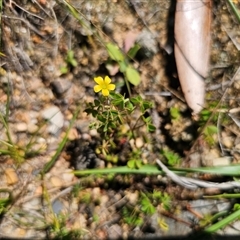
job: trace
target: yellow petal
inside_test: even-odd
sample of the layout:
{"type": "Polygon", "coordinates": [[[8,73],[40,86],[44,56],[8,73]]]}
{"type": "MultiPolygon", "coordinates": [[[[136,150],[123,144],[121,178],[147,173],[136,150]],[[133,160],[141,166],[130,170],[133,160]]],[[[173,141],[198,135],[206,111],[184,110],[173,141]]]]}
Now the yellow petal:
{"type": "Polygon", "coordinates": [[[94,81],[98,84],[100,85],[104,83],[102,82],[104,82],[102,77],[97,77],[93,79],[95,80],[94,81]]]}
{"type": "Polygon", "coordinates": [[[106,75],[104,80],[106,84],[109,84],[111,81],[111,79],[107,76],[106,75]]]}
{"type": "Polygon", "coordinates": [[[109,84],[107,88],[109,89],[107,90],[114,90],[115,89],[115,85],[113,84],[109,84]]]}
{"type": "Polygon", "coordinates": [[[102,89],[102,92],[103,96],[109,96],[109,90],[107,89],[102,89]]]}
{"type": "Polygon", "coordinates": [[[95,85],[94,88],[94,92],[98,92],[102,90],[102,89],[99,85],[95,85]]]}

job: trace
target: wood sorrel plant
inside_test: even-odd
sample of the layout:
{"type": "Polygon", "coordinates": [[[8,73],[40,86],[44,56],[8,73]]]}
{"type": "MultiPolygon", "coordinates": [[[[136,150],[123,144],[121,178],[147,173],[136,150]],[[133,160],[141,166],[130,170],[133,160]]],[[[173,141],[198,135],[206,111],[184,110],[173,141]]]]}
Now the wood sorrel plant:
{"type": "Polygon", "coordinates": [[[95,99],[94,102],[88,103],[86,110],[87,114],[91,114],[97,120],[90,124],[90,129],[96,129],[100,135],[103,141],[102,149],[105,149],[104,153],[106,154],[107,150],[109,144],[113,143],[113,138],[117,135],[121,135],[121,129],[127,124],[130,130],[130,134],[128,136],[128,140],[133,139],[137,137],[137,129],[143,126],[146,126],[149,132],[155,131],[155,127],[152,123],[151,117],[146,117],[146,112],[154,106],[150,101],[145,100],[140,96],[133,97],[127,98],[119,93],[114,92],[115,88],[115,85],[111,83],[111,79],[107,76],[105,78],[99,77],[94,78],[94,80],[97,84],[94,88],[94,92],[102,92],[98,99],[95,99]]]}

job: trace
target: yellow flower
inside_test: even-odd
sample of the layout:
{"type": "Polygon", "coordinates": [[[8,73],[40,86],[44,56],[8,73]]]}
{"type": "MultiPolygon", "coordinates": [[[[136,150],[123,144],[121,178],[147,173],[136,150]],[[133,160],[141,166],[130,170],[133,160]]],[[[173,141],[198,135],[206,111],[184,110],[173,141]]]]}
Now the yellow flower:
{"type": "Polygon", "coordinates": [[[107,76],[105,76],[104,80],[102,77],[98,77],[94,78],[94,81],[99,85],[95,85],[94,88],[94,92],[98,92],[102,91],[103,96],[109,96],[109,91],[113,90],[115,89],[115,85],[113,84],[111,84],[111,79],[107,76]]]}

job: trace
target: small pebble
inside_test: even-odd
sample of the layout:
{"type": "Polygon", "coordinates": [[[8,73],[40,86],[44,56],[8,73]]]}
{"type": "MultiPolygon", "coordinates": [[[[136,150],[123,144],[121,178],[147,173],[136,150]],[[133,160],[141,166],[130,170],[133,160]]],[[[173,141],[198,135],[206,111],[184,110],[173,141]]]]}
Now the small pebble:
{"type": "Polygon", "coordinates": [[[224,137],[223,137],[221,141],[222,141],[222,143],[226,148],[231,149],[233,148],[233,138],[228,136],[224,137]]]}
{"type": "Polygon", "coordinates": [[[71,128],[68,134],[68,138],[70,141],[74,140],[78,138],[78,133],[76,128],[71,128]]]}
{"type": "Polygon", "coordinates": [[[58,177],[56,176],[52,176],[50,179],[50,181],[53,187],[61,187],[63,184],[62,180],[58,177]]]}
{"type": "Polygon", "coordinates": [[[26,230],[22,228],[17,228],[16,231],[16,235],[21,238],[22,236],[23,238],[26,234],[26,230]]]}
{"type": "Polygon", "coordinates": [[[35,191],[35,194],[38,195],[42,194],[43,193],[43,189],[42,186],[38,186],[35,191]]]}
{"type": "Polygon", "coordinates": [[[101,189],[98,187],[96,187],[92,189],[92,196],[93,200],[98,200],[101,195],[101,189]]]}
{"type": "Polygon", "coordinates": [[[91,137],[92,135],[93,137],[98,136],[98,133],[96,129],[91,129],[89,132],[91,137]]]}
{"type": "Polygon", "coordinates": [[[51,123],[48,129],[49,133],[54,134],[55,134],[63,127],[64,121],[64,117],[60,110],[57,106],[51,106],[42,111],[42,117],[47,120],[51,123]]]}
{"type": "Polygon", "coordinates": [[[202,156],[202,162],[203,166],[212,166],[213,164],[213,160],[220,157],[219,151],[216,149],[212,149],[209,151],[204,152],[204,154],[202,156]]]}
{"type": "Polygon", "coordinates": [[[70,88],[72,84],[69,80],[65,79],[61,78],[63,79],[58,79],[53,81],[50,85],[54,95],[58,98],[64,97],[64,95],[70,88]]]}
{"type": "Polygon", "coordinates": [[[127,198],[132,205],[135,205],[138,199],[139,195],[138,191],[132,192],[130,192],[126,191],[125,193],[127,198]]]}
{"type": "Polygon", "coordinates": [[[62,178],[65,183],[69,183],[73,181],[74,177],[74,175],[71,170],[68,172],[66,172],[62,174],[62,178]]]}
{"type": "Polygon", "coordinates": [[[37,209],[35,210],[39,209],[39,205],[41,204],[41,199],[40,197],[36,197],[31,200],[23,203],[22,205],[22,209],[28,210],[31,209],[37,209]]]}
{"type": "Polygon", "coordinates": [[[15,169],[11,168],[7,168],[5,171],[6,180],[8,185],[12,185],[18,182],[18,177],[16,172],[15,169]]]}
{"type": "Polygon", "coordinates": [[[231,164],[232,158],[233,157],[226,156],[224,157],[222,157],[213,159],[213,164],[211,165],[216,166],[227,166],[231,164]]]}
{"type": "Polygon", "coordinates": [[[121,239],[122,237],[122,229],[118,224],[114,224],[107,229],[108,235],[108,239],[121,239]]]}
{"type": "Polygon", "coordinates": [[[136,138],[136,139],[135,143],[137,148],[142,148],[144,144],[143,140],[141,139],[143,138],[136,138]]]}
{"type": "Polygon", "coordinates": [[[26,123],[22,122],[23,123],[17,123],[15,124],[15,128],[17,132],[26,132],[28,127],[26,123]]]}
{"type": "Polygon", "coordinates": [[[61,212],[63,208],[63,203],[62,205],[61,201],[59,201],[58,199],[54,201],[52,205],[52,208],[55,214],[59,214],[61,212]]]}
{"type": "Polygon", "coordinates": [[[30,133],[35,133],[38,129],[39,127],[36,125],[32,123],[31,123],[27,125],[27,131],[30,133]]]}
{"type": "Polygon", "coordinates": [[[105,206],[108,201],[109,201],[109,197],[106,195],[102,195],[100,199],[100,204],[101,206],[105,206]]]}
{"type": "Polygon", "coordinates": [[[72,229],[81,229],[86,228],[87,224],[87,222],[86,218],[83,214],[79,214],[75,219],[74,223],[73,224],[72,229]]]}

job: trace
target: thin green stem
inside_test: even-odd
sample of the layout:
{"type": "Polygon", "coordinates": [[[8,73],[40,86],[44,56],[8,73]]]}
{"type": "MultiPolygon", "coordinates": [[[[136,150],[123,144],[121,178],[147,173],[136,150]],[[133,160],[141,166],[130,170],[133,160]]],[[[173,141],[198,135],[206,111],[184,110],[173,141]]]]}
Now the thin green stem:
{"type": "Polygon", "coordinates": [[[208,227],[204,230],[204,232],[209,233],[213,233],[222,228],[226,226],[240,217],[240,209],[236,211],[229,215],[225,218],[214,224],[212,226],[208,227]]]}
{"type": "Polygon", "coordinates": [[[204,196],[204,198],[209,199],[233,199],[240,198],[240,194],[233,194],[223,193],[223,194],[208,196],[204,196]]]}
{"type": "Polygon", "coordinates": [[[238,10],[235,6],[233,2],[230,0],[228,0],[228,2],[237,19],[239,22],[240,24],[240,14],[238,10]]]}

